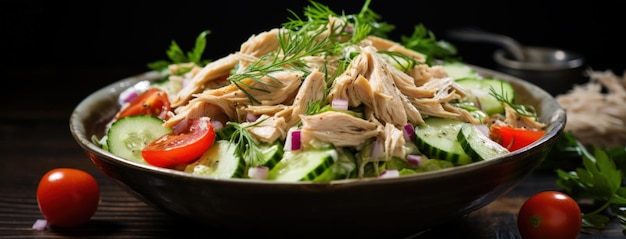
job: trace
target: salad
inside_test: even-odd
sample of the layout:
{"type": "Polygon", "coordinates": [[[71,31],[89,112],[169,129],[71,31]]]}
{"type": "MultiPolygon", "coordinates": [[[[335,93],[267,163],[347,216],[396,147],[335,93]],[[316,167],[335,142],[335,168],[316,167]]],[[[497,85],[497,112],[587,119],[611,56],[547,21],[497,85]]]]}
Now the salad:
{"type": "Polygon", "coordinates": [[[153,62],[147,66],[162,73],[164,79],[153,82],[141,82],[120,94],[120,110],[111,121],[104,137],[92,139],[105,150],[128,160],[215,178],[247,178],[253,180],[299,181],[322,181],[376,177],[393,177],[459,166],[499,157],[524,147],[543,136],[545,125],[539,121],[533,106],[515,104],[515,92],[510,83],[499,79],[483,77],[470,67],[457,59],[455,46],[438,39],[422,25],[416,25],[413,34],[397,42],[386,37],[394,26],[380,20],[381,16],[370,9],[367,0],[360,12],[353,14],[338,14],[326,6],[313,1],[304,10],[304,18],[296,14],[280,27],[253,35],[231,54],[216,60],[206,60],[201,57],[206,45],[207,30],[199,34],[193,51],[184,52],[174,41],[167,52],[169,60],[153,62]]]}

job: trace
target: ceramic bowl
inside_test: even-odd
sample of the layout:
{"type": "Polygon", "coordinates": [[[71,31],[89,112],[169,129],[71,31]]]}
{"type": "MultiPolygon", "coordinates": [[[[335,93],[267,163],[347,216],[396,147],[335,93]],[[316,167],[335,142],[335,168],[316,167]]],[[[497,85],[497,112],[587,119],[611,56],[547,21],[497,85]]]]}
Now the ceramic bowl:
{"type": "Polygon", "coordinates": [[[511,82],[515,89],[517,102],[535,106],[540,116],[540,120],[547,123],[547,134],[530,146],[499,158],[443,170],[393,178],[343,180],[323,183],[301,182],[292,183],[244,179],[216,179],[192,175],[177,171],[136,163],[116,156],[98,147],[91,139],[93,135],[101,137],[106,124],[116,113],[118,95],[126,88],[142,80],[156,80],[160,76],[155,72],[147,72],[118,81],[90,94],[77,105],[70,118],[70,129],[76,141],[85,151],[96,167],[137,198],[172,215],[196,221],[218,230],[223,230],[232,234],[246,234],[292,238],[340,236],[352,238],[375,237],[382,238],[405,237],[463,216],[490,203],[516,186],[541,163],[562,132],[566,121],[566,114],[550,94],[538,87],[518,78],[487,69],[475,67],[480,74],[499,78],[511,82]]]}

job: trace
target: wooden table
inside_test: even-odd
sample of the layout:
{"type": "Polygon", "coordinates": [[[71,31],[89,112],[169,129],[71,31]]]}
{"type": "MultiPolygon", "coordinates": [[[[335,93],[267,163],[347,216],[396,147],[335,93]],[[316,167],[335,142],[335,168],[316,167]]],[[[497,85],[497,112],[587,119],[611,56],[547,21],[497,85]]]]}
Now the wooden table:
{"type": "MultiPolygon", "coordinates": [[[[16,100],[10,110],[2,113],[0,122],[0,238],[235,238],[227,232],[205,225],[200,225],[173,217],[155,209],[130,195],[95,167],[72,137],[69,128],[69,116],[78,99],[87,96],[81,94],[65,99],[67,103],[54,107],[42,108],[25,111],[18,111],[38,100],[16,100]],[[36,198],[36,191],[39,180],[47,171],[59,167],[71,167],[85,170],[96,177],[101,187],[101,204],[92,219],[84,226],[66,230],[52,230],[38,231],[31,228],[36,220],[43,218],[38,209],[36,198]]],[[[553,172],[534,172],[514,189],[487,206],[459,219],[424,232],[418,233],[412,238],[520,238],[516,224],[516,215],[523,202],[531,195],[543,190],[557,189],[555,184],[556,176],[553,172]]],[[[591,235],[580,235],[580,238],[607,238],[614,237],[623,238],[620,226],[613,222],[607,230],[591,235]]],[[[45,94],[46,90],[39,90],[35,93],[44,99],[53,93],[45,94]]]]}

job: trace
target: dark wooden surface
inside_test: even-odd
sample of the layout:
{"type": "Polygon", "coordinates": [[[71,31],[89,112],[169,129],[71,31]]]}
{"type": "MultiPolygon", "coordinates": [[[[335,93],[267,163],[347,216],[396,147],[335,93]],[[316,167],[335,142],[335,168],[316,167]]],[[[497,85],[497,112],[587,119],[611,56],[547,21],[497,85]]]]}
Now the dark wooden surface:
{"type": "MultiPolygon", "coordinates": [[[[0,238],[235,238],[227,232],[207,225],[200,225],[168,215],[140,201],[121,189],[114,181],[98,171],[72,137],[69,128],[69,117],[72,109],[81,98],[98,86],[85,86],[85,90],[76,90],[83,93],[72,94],[67,92],[53,91],[46,87],[32,87],[29,94],[39,97],[13,98],[0,117],[0,238]],[[38,209],[36,198],[36,187],[42,175],[49,170],[57,167],[70,167],[82,169],[94,175],[100,184],[102,201],[95,215],[86,225],[74,229],[37,231],[31,228],[36,220],[43,218],[38,209]]],[[[415,238],[520,238],[516,224],[516,215],[523,202],[531,195],[543,190],[557,189],[555,184],[556,176],[551,172],[534,172],[515,188],[492,203],[462,218],[421,233],[416,232],[415,238]]],[[[581,235],[580,238],[623,238],[619,225],[613,223],[607,230],[590,235],[581,235]]],[[[9,75],[17,79],[41,76],[46,70],[39,69],[35,71],[16,71],[9,75]]],[[[98,76],[88,70],[82,70],[78,75],[98,77],[117,77],[114,69],[98,76]]],[[[80,78],[67,77],[68,84],[75,84],[80,78]]],[[[411,223],[408,217],[406,223],[411,223]]]]}

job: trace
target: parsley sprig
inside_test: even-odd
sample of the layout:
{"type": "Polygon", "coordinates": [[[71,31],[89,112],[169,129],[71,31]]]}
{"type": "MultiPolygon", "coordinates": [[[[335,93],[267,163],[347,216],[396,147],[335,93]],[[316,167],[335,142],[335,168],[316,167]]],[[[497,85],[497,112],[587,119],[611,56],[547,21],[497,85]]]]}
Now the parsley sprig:
{"type": "MultiPolygon", "coordinates": [[[[169,48],[166,52],[167,57],[168,55],[169,60],[160,60],[148,63],[148,67],[149,69],[161,72],[164,75],[168,75],[169,73],[168,69],[169,65],[174,64],[193,63],[199,66],[204,66],[211,61],[202,57],[206,47],[206,36],[211,33],[208,29],[200,33],[196,38],[194,46],[191,51],[185,52],[181,48],[176,41],[171,41],[171,44],[169,48]]],[[[181,75],[191,70],[192,67],[183,68],[178,72],[176,72],[177,75],[181,75]]]]}
{"type": "MultiPolygon", "coordinates": [[[[626,236],[626,192],[625,179],[623,173],[626,157],[626,148],[622,147],[608,148],[583,144],[575,138],[571,132],[564,132],[559,142],[568,142],[569,153],[573,149],[577,150],[581,158],[581,164],[577,166],[574,170],[565,170],[557,167],[556,172],[558,176],[556,183],[562,190],[580,202],[587,200],[594,202],[590,205],[585,205],[586,210],[582,213],[583,221],[581,232],[587,233],[591,233],[595,230],[603,230],[611,219],[616,217],[620,224],[623,228],[622,232],[626,236]]],[[[557,150],[560,148],[556,148],[552,150],[557,150]]]]}

